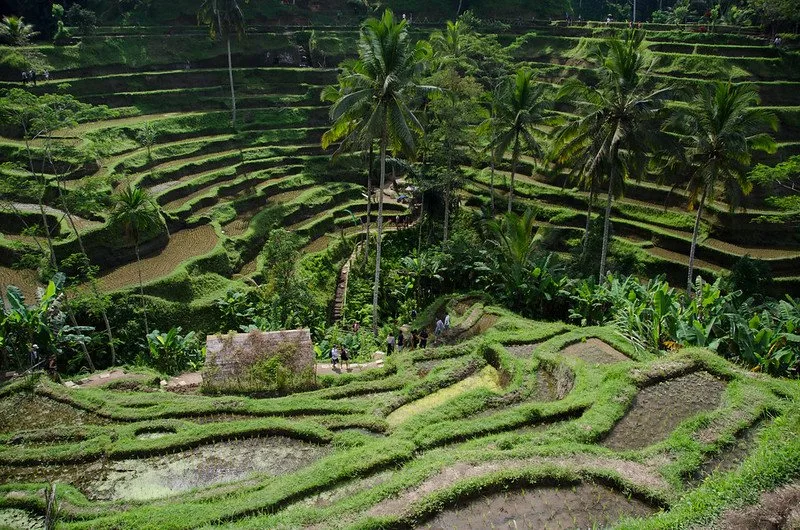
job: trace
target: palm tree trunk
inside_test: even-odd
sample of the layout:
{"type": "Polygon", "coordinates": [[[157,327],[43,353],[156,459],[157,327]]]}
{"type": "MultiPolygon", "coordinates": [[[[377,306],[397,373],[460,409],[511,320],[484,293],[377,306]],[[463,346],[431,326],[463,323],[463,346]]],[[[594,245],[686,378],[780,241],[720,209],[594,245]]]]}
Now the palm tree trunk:
{"type": "Polygon", "coordinates": [[[589,233],[591,226],[591,219],[595,197],[594,175],[590,184],[590,194],[588,204],[586,225],[584,234],[582,240],[582,251],[585,255],[588,247],[589,233]]]}
{"type": "Polygon", "coordinates": [[[510,186],[508,198],[508,213],[511,213],[512,209],[515,180],[517,165],[519,154],[519,141],[518,136],[515,140],[514,148],[512,156],[512,169],[511,173],[510,186]]]}
{"type": "Polygon", "coordinates": [[[386,111],[384,111],[382,134],[380,148],[380,162],[381,166],[380,171],[379,194],[377,222],[376,257],[376,263],[375,276],[373,288],[373,333],[376,338],[378,335],[378,297],[380,284],[381,260],[381,251],[383,220],[383,188],[385,183],[386,167],[386,150],[387,146],[386,117],[386,111]]]}
{"type": "Polygon", "coordinates": [[[231,94],[232,104],[232,124],[235,128],[236,122],[236,102],[235,97],[233,77],[232,70],[232,63],[231,50],[230,35],[227,38],[227,52],[228,62],[229,78],[231,94]]]}
{"type": "Polygon", "coordinates": [[[456,16],[456,18],[458,18],[461,12],[463,0],[459,0],[456,16]]]}
{"type": "Polygon", "coordinates": [[[491,212],[493,218],[495,214],[495,194],[494,185],[495,169],[495,165],[494,156],[492,155],[490,163],[490,169],[491,167],[490,176],[490,188],[491,208],[491,212]]]}
{"type": "Polygon", "coordinates": [[[443,245],[448,241],[449,233],[449,227],[450,205],[450,185],[448,184],[445,188],[444,200],[445,202],[444,224],[443,229],[443,245]]]}
{"type": "Polygon", "coordinates": [[[146,335],[149,335],[149,328],[147,316],[146,304],[146,300],[144,296],[143,287],[142,273],[140,260],[139,247],[139,239],[137,234],[135,241],[135,251],[137,263],[139,284],[143,313],[146,335]]]}
{"type": "Polygon", "coordinates": [[[691,294],[693,283],[693,276],[695,256],[696,246],[701,218],[704,203],[708,189],[708,187],[705,187],[698,206],[694,225],[689,257],[687,284],[687,292],[691,294]]]}
{"type": "Polygon", "coordinates": [[[606,263],[609,243],[610,227],[610,218],[613,195],[614,173],[612,169],[610,176],[607,202],[605,211],[604,226],[603,241],[599,277],[599,282],[602,283],[606,272],[606,263]]]}
{"type": "Polygon", "coordinates": [[[372,174],[374,161],[373,142],[370,142],[368,157],[368,169],[367,192],[366,228],[364,251],[364,260],[366,264],[368,262],[370,235],[371,213],[372,191],[372,174]]]}

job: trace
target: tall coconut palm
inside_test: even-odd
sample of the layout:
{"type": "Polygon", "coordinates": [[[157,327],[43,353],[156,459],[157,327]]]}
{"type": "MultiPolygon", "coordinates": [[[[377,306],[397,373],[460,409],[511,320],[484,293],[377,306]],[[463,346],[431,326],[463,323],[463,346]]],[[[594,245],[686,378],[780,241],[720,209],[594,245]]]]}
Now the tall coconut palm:
{"type": "MultiPolygon", "coordinates": [[[[652,78],[649,74],[655,62],[643,45],[644,33],[639,31],[626,31],[621,38],[615,37],[607,40],[599,54],[600,66],[599,70],[600,80],[596,86],[589,86],[577,79],[567,81],[559,92],[557,99],[568,102],[574,106],[579,117],[566,123],[555,135],[553,144],[554,160],[572,167],[573,173],[592,191],[603,179],[607,184],[607,193],[599,276],[601,281],[605,275],[609,241],[612,198],[621,194],[627,177],[641,178],[647,169],[651,153],[664,149],[670,144],[669,138],[662,130],[662,111],[665,100],[672,91],[671,87],[654,88],[652,78]]],[[[593,200],[590,195],[589,218],[593,200]]]]}
{"type": "Polygon", "coordinates": [[[33,26],[24,22],[23,17],[9,16],[4,16],[0,24],[0,40],[4,41],[14,46],[23,46],[29,43],[32,38],[39,33],[33,30],[33,26]]]}
{"type": "Polygon", "coordinates": [[[345,90],[331,107],[330,116],[334,123],[348,123],[353,127],[361,145],[368,145],[377,138],[379,145],[380,175],[378,201],[375,279],[373,289],[373,332],[377,335],[383,216],[383,192],[385,184],[387,148],[396,146],[408,154],[413,153],[415,145],[412,130],[421,126],[408,105],[412,93],[417,86],[414,81],[415,74],[427,51],[422,45],[412,46],[405,21],[397,21],[391,11],[387,9],[381,19],[370,18],[362,25],[358,47],[359,58],[353,65],[353,69],[345,81],[345,90]]]}
{"type": "Polygon", "coordinates": [[[545,135],[541,127],[546,122],[545,111],[550,108],[550,103],[544,96],[544,85],[536,83],[531,70],[523,68],[518,71],[515,77],[508,79],[502,87],[495,101],[494,135],[493,142],[495,159],[501,160],[510,147],[512,154],[512,166],[507,211],[512,212],[515,179],[519,158],[523,148],[534,157],[540,157],[543,152],[541,143],[537,136],[545,135]]]}
{"type": "Polygon", "coordinates": [[[231,38],[235,36],[240,40],[246,30],[243,12],[237,0],[203,0],[197,15],[198,23],[208,27],[211,37],[215,38],[219,35],[226,40],[230,89],[231,93],[232,115],[232,125],[236,125],[236,103],[232,70],[231,38]]]}
{"type": "MultiPolygon", "coordinates": [[[[365,232],[364,257],[365,262],[368,261],[369,249],[372,199],[373,193],[374,139],[369,139],[367,147],[360,143],[366,140],[361,134],[362,124],[365,117],[360,115],[348,115],[341,118],[333,123],[330,129],[323,133],[321,141],[324,150],[335,143],[339,144],[334,153],[334,158],[345,151],[356,151],[367,148],[368,152],[367,157],[367,189],[366,198],[367,202],[365,232]]],[[[321,101],[333,104],[351,91],[350,83],[354,78],[354,61],[348,60],[339,65],[340,71],[338,78],[338,85],[325,86],[321,93],[321,101]]]]}
{"type": "Polygon", "coordinates": [[[773,112],[758,107],[759,99],[756,87],[748,84],[735,85],[729,82],[720,81],[704,85],[691,101],[688,109],[679,122],[680,129],[685,135],[686,157],[690,168],[688,177],[689,207],[697,207],[688,263],[687,289],[692,290],[695,254],[700,222],[705,203],[713,198],[716,184],[722,184],[729,199],[732,208],[739,194],[747,194],[752,190],[752,184],[746,177],[751,164],[751,153],[754,149],[775,153],[776,145],[772,137],[765,132],[768,127],[777,130],[777,118],[773,112]]]}
{"type": "Polygon", "coordinates": [[[146,334],[150,334],[147,317],[146,302],[144,296],[141,264],[139,248],[141,234],[155,228],[161,224],[162,220],[157,203],[147,191],[133,185],[129,185],[113,197],[114,203],[111,213],[111,222],[120,225],[126,237],[133,241],[137,263],[139,284],[146,334]]]}

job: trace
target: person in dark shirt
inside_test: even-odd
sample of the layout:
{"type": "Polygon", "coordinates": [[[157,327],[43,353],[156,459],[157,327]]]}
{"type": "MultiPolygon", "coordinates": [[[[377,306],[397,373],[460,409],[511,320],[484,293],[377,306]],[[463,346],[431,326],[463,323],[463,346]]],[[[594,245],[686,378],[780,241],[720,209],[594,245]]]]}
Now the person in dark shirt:
{"type": "Polygon", "coordinates": [[[419,338],[419,344],[422,349],[426,348],[428,339],[429,336],[426,328],[423,328],[420,333],[419,338]]]}

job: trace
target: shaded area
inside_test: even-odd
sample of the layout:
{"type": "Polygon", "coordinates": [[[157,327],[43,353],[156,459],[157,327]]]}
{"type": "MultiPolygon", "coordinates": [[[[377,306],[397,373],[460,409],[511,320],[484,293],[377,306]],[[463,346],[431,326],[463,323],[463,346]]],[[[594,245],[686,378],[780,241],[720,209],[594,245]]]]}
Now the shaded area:
{"type": "Polygon", "coordinates": [[[643,502],[604,487],[593,484],[580,484],[569,487],[547,487],[498,493],[474,500],[468,504],[444,511],[428,522],[416,527],[423,529],[484,529],[488,528],[531,529],[566,529],[604,527],[626,516],[642,517],[651,515],[655,510],[643,502]]]}
{"type": "Polygon", "coordinates": [[[599,339],[591,338],[585,341],[570,345],[560,352],[563,355],[580,359],[587,363],[594,364],[610,364],[629,360],[631,359],[599,339]]]}
{"type": "Polygon", "coordinates": [[[619,450],[639,449],[664,440],[682,422],[700,412],[713,409],[718,406],[726,384],[706,372],[697,372],[659,383],[640,390],[634,399],[630,410],[616,425],[603,443],[606,447],[619,450]]]}

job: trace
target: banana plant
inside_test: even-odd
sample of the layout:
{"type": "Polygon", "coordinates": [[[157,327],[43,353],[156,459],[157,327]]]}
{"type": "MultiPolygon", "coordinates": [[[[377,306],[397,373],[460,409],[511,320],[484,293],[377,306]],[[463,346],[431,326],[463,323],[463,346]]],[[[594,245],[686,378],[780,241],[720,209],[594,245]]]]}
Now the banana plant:
{"type": "Polygon", "coordinates": [[[36,304],[26,305],[25,298],[20,289],[15,286],[8,286],[6,290],[5,308],[0,323],[0,348],[3,354],[3,365],[21,371],[41,365],[47,358],[56,358],[64,353],[64,349],[81,343],[85,343],[90,339],[86,334],[94,329],[86,326],[66,326],[66,314],[62,309],[62,290],[65,276],[59,272],[41,293],[36,304]]]}

